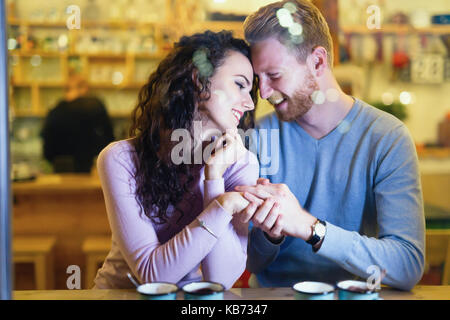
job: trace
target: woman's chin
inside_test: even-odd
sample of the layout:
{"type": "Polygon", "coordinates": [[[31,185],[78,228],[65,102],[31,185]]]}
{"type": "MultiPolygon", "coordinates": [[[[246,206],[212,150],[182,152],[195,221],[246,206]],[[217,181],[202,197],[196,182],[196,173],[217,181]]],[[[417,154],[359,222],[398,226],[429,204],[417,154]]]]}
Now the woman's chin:
{"type": "Polygon", "coordinates": [[[231,126],[233,127],[229,127],[223,132],[230,133],[237,133],[238,131],[238,127],[236,126],[231,126]]]}

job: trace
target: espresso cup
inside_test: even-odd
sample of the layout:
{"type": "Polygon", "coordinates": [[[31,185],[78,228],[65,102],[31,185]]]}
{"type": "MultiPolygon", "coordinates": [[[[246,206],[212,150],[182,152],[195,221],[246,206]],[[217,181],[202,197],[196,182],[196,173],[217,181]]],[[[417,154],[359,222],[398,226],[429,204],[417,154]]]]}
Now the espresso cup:
{"type": "Polygon", "coordinates": [[[337,283],[338,293],[339,300],[380,300],[378,292],[374,289],[369,289],[366,283],[362,281],[350,280],[346,280],[337,283]]]}
{"type": "Polygon", "coordinates": [[[155,282],[151,283],[146,283],[138,286],[136,290],[140,293],[141,299],[146,300],[175,300],[178,289],[178,287],[174,284],[162,282],[155,282]]]}
{"type": "Polygon", "coordinates": [[[218,283],[205,281],[198,282],[194,282],[187,284],[182,287],[184,294],[184,298],[187,300],[222,300],[223,298],[224,286],[218,283]]]}
{"type": "Polygon", "coordinates": [[[295,292],[294,297],[297,300],[334,300],[334,286],[327,283],[309,281],[305,281],[294,284],[292,288],[295,292]]]}

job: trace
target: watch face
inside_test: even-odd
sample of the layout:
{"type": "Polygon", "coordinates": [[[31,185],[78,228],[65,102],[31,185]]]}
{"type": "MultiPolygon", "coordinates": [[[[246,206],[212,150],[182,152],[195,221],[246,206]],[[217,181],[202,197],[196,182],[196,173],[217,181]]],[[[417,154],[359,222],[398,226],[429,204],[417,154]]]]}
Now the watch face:
{"type": "Polygon", "coordinates": [[[315,233],[321,238],[323,238],[325,236],[326,228],[322,223],[317,223],[315,227],[315,233]]]}

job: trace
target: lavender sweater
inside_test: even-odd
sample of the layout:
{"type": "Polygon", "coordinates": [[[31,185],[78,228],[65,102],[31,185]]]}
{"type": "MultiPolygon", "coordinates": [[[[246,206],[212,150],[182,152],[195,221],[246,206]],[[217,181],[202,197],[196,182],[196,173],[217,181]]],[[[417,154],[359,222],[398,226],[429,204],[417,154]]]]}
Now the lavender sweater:
{"type": "Polygon", "coordinates": [[[105,200],[108,217],[112,233],[112,247],[102,267],[96,275],[94,289],[131,288],[132,286],[126,275],[129,271],[142,283],[160,281],[175,283],[180,287],[186,283],[203,279],[222,283],[226,289],[230,288],[246,268],[248,225],[240,223],[237,218],[224,210],[215,198],[225,192],[230,191],[237,185],[255,185],[258,177],[259,167],[256,156],[251,152],[229,167],[221,180],[205,180],[203,168],[195,178],[197,182],[192,194],[186,194],[177,208],[170,206],[168,211],[169,221],[163,224],[155,224],[144,214],[135,198],[136,185],[133,177],[135,152],[130,140],[123,140],[109,144],[99,155],[97,165],[105,200]],[[198,216],[218,238],[216,238],[197,223],[198,216]]]}

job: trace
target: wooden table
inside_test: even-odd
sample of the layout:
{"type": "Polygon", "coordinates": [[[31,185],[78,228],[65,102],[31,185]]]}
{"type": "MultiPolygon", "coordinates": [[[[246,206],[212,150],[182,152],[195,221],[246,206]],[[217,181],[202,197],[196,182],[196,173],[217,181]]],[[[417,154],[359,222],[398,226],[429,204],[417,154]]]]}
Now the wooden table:
{"type": "MultiPolygon", "coordinates": [[[[18,300],[137,300],[141,298],[135,290],[61,290],[39,291],[28,290],[26,291],[14,291],[13,295],[13,299],[18,300]]],[[[416,286],[412,291],[408,292],[392,289],[387,287],[383,287],[380,293],[381,298],[388,300],[450,300],[450,286],[416,286]]],[[[224,300],[294,300],[294,293],[291,288],[233,288],[224,293],[224,300]]],[[[178,291],[177,299],[183,299],[182,293],[178,291]]]]}
{"type": "MultiPolygon", "coordinates": [[[[85,258],[82,251],[83,240],[88,236],[110,236],[111,233],[107,217],[101,185],[98,176],[87,174],[55,174],[53,175],[42,175],[33,181],[13,183],[12,188],[14,201],[13,210],[13,236],[54,236],[56,240],[54,261],[55,281],[55,289],[67,289],[66,282],[68,275],[66,271],[70,265],[80,266],[83,285],[85,273],[85,258]]],[[[32,285],[29,289],[33,289],[32,285]]]]}
{"type": "MultiPolygon", "coordinates": [[[[73,174],[43,175],[34,181],[13,183],[12,189],[14,198],[13,215],[13,234],[25,236],[56,236],[54,276],[55,274],[55,289],[67,290],[66,281],[68,277],[67,268],[72,265],[80,266],[83,288],[87,289],[84,284],[87,271],[85,260],[82,250],[82,244],[84,239],[89,236],[110,236],[111,233],[105,207],[100,181],[95,174],[73,174]]],[[[438,175],[440,180],[434,180],[435,177],[423,177],[424,193],[425,199],[434,204],[450,207],[447,187],[450,175],[444,176],[438,175]],[[434,190],[439,190],[445,194],[435,198],[436,204],[429,194],[433,194],[434,190]]],[[[22,275],[18,274],[19,281],[22,275]]]]}

